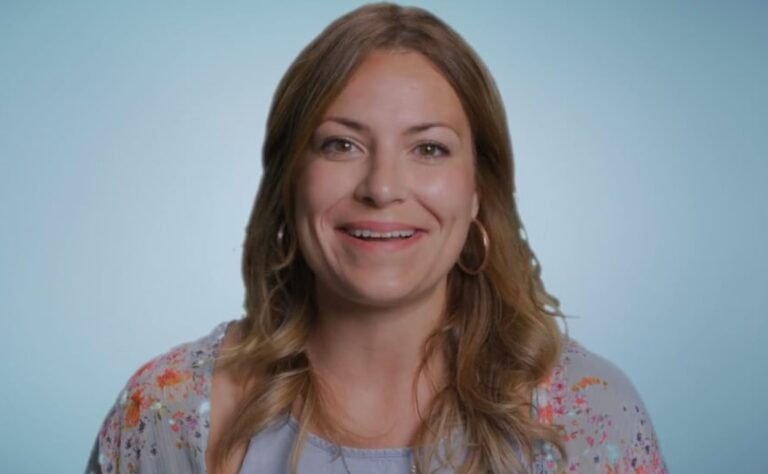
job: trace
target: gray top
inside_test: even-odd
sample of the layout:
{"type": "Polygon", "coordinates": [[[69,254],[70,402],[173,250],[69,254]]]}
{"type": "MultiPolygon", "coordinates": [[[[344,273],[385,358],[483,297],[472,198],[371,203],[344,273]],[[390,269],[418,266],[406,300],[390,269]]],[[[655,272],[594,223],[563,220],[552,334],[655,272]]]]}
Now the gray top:
{"type": "MultiPolygon", "coordinates": [[[[388,448],[366,449],[339,446],[308,431],[301,453],[298,470],[299,474],[371,474],[403,474],[412,472],[413,452],[411,448],[388,448]],[[343,456],[339,456],[339,448],[343,456]]],[[[257,434],[251,440],[239,474],[273,473],[288,473],[290,465],[290,452],[299,434],[299,423],[291,413],[286,418],[272,427],[257,434]]],[[[449,473],[453,471],[435,470],[436,473],[449,473]]],[[[460,437],[456,436],[457,444],[460,437]]]]}

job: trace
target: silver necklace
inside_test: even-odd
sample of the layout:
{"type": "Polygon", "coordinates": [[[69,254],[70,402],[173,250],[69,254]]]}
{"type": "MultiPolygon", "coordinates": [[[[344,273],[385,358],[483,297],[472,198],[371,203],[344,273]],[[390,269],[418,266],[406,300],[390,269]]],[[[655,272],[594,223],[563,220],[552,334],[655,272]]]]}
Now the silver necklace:
{"type": "MultiPolygon", "coordinates": [[[[340,454],[343,466],[346,472],[346,474],[352,474],[348,466],[342,449],[340,445],[336,445],[336,449],[337,449],[339,454],[340,454]]],[[[415,463],[412,462],[411,466],[410,471],[411,474],[416,474],[416,467],[415,463]]]]}

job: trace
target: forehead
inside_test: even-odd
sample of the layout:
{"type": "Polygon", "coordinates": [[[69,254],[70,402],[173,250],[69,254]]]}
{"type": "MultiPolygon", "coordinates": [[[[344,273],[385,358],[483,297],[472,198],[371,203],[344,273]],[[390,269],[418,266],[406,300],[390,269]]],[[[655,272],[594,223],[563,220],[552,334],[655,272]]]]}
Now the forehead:
{"type": "Polygon", "coordinates": [[[368,55],[352,74],[340,93],[334,100],[326,111],[323,118],[334,116],[343,116],[362,121],[371,127],[386,130],[393,128],[407,128],[414,123],[429,122],[444,122],[449,124],[463,135],[469,134],[469,124],[458,95],[451,85],[439,71],[425,56],[415,52],[376,51],[368,55]]]}

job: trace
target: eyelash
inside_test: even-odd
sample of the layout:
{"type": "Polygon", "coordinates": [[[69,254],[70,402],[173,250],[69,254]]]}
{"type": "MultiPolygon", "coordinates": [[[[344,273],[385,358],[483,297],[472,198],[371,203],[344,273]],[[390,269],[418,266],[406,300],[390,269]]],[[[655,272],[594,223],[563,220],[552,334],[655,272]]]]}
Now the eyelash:
{"type": "Polygon", "coordinates": [[[420,143],[419,147],[433,147],[439,151],[442,154],[440,155],[427,154],[426,156],[430,158],[438,158],[442,156],[446,156],[450,153],[448,149],[442,145],[436,142],[429,141],[421,144],[420,143]]]}
{"type": "MultiPolygon", "coordinates": [[[[436,142],[432,141],[428,141],[418,145],[418,148],[431,147],[437,150],[442,154],[436,155],[428,153],[421,156],[429,158],[439,158],[450,154],[449,150],[444,146],[436,142]]],[[[331,138],[323,142],[321,146],[322,151],[326,152],[329,145],[336,143],[345,144],[349,144],[355,146],[354,143],[349,140],[341,138],[331,138]]],[[[343,151],[338,153],[344,153],[343,151]]]]}
{"type": "Polygon", "coordinates": [[[343,151],[339,152],[338,150],[327,150],[328,146],[334,144],[334,143],[355,145],[350,141],[345,139],[337,138],[331,138],[324,141],[321,146],[321,151],[326,152],[340,153],[344,153],[343,151]]]}

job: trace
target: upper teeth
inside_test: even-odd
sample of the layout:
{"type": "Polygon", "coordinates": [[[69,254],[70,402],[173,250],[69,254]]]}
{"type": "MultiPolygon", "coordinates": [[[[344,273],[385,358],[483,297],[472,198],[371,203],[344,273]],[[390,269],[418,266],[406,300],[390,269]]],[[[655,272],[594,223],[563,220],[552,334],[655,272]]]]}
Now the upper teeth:
{"type": "Polygon", "coordinates": [[[404,230],[385,232],[381,233],[372,231],[367,229],[348,229],[347,232],[356,237],[377,238],[397,238],[408,237],[412,236],[415,232],[415,230],[404,230]]]}

